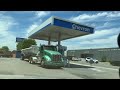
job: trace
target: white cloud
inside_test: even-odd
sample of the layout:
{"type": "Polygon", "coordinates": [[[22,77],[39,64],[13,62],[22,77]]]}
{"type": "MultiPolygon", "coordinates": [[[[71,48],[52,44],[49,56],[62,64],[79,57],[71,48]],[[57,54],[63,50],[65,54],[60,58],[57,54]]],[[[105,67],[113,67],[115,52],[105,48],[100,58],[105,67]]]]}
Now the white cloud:
{"type": "Polygon", "coordinates": [[[33,24],[29,26],[26,30],[27,31],[26,36],[27,37],[28,37],[28,33],[29,33],[34,29],[39,26],[42,22],[42,18],[47,16],[52,12],[48,11],[34,11],[35,15],[35,17],[31,19],[33,20],[37,18],[40,18],[36,21],[38,22],[33,22],[33,24]]]}
{"type": "Polygon", "coordinates": [[[7,12],[8,11],[0,11],[0,14],[3,14],[7,12]]]}
{"type": "Polygon", "coordinates": [[[109,22],[105,22],[103,25],[97,26],[96,25],[96,29],[101,29],[113,26],[116,24],[114,22],[114,24],[109,22]]]}
{"type": "Polygon", "coordinates": [[[28,38],[28,34],[34,29],[39,26],[38,24],[34,24],[30,26],[26,29],[26,33],[25,38],[28,38]]]}
{"type": "Polygon", "coordinates": [[[51,13],[50,11],[36,11],[36,12],[34,12],[35,13],[35,17],[30,20],[33,20],[37,18],[38,19],[37,22],[33,22],[33,24],[29,26],[28,28],[26,29],[27,33],[26,33],[26,37],[28,37],[28,33],[30,33],[31,31],[37,27],[42,23],[42,18],[48,16],[51,13]],[[38,18],[39,18],[39,19],[38,18]]]}
{"type": "Polygon", "coordinates": [[[16,36],[8,34],[10,36],[5,36],[4,39],[3,37],[1,41],[0,39],[1,45],[0,43],[0,48],[3,46],[8,46],[10,50],[15,50],[16,48],[16,41],[15,43],[16,39],[16,36]]]}
{"type": "Polygon", "coordinates": [[[118,47],[117,44],[117,35],[115,35],[108,38],[102,39],[95,39],[90,41],[88,40],[80,42],[82,41],[78,42],[80,43],[76,42],[75,43],[77,44],[72,44],[72,43],[68,45],[69,44],[65,43],[62,44],[68,47],[68,50],[75,49],[84,49],[97,48],[105,48],[118,47]]]}
{"type": "Polygon", "coordinates": [[[106,16],[110,18],[113,17],[111,18],[116,17],[120,17],[120,11],[115,11],[111,13],[108,13],[110,14],[106,16]]]}
{"type": "Polygon", "coordinates": [[[73,42],[79,42],[83,41],[96,39],[105,38],[112,35],[118,34],[120,32],[120,28],[109,28],[111,29],[106,29],[95,31],[95,33],[93,34],[91,34],[79,37],[71,39],[72,40],[66,40],[66,42],[70,42],[68,41],[73,42]]]}
{"type": "Polygon", "coordinates": [[[31,25],[28,29],[27,32],[28,33],[29,33],[34,29],[39,26],[36,24],[31,25]]]}
{"type": "Polygon", "coordinates": [[[11,26],[19,24],[17,23],[16,23],[12,17],[2,15],[1,13],[0,15],[0,31],[1,33],[0,34],[5,34],[3,33],[8,31],[6,30],[10,30],[8,29],[12,27],[11,26]]]}
{"type": "Polygon", "coordinates": [[[63,41],[62,45],[63,43],[63,45],[68,46],[68,49],[80,49],[95,48],[102,48],[106,47],[104,48],[111,47],[117,47],[117,37],[120,31],[120,28],[110,28],[112,29],[107,29],[106,31],[106,29],[98,31],[97,30],[94,34],[86,35],[81,37],[75,38],[68,40],[63,41]]]}
{"type": "MultiPolygon", "coordinates": [[[[32,18],[32,20],[33,20],[37,18],[38,18],[40,19],[36,21],[38,22],[35,22],[26,29],[26,33],[25,37],[27,38],[29,33],[36,28],[42,23],[42,18],[47,16],[52,12],[48,11],[37,11],[35,12],[34,12],[36,17],[32,18]]],[[[41,41],[42,44],[46,44],[46,41],[40,40],[36,40],[38,46],[39,45],[41,41]]]]}
{"type": "Polygon", "coordinates": [[[89,45],[103,45],[110,44],[110,42],[113,46],[112,42],[113,43],[116,42],[117,44],[117,35],[112,35],[114,36],[109,36],[111,37],[100,39],[102,38],[97,39],[89,40],[91,41],[88,40],[80,42],[81,45],[86,45],[84,44],[89,45]]]}
{"type": "Polygon", "coordinates": [[[87,14],[79,14],[81,15],[74,17],[72,17],[69,19],[75,21],[80,22],[84,22],[91,21],[98,18],[103,17],[108,15],[108,13],[106,12],[102,12],[104,13],[99,13],[91,15],[87,14]]]}
{"type": "Polygon", "coordinates": [[[35,12],[35,15],[39,18],[45,17],[46,16],[50,14],[50,11],[39,11],[35,12]]]}
{"type": "Polygon", "coordinates": [[[102,12],[95,14],[89,15],[91,14],[81,14],[75,17],[70,17],[70,20],[77,21],[75,22],[80,22],[84,23],[85,22],[98,21],[98,22],[101,21],[108,21],[113,20],[119,18],[120,18],[120,12],[115,11],[113,12],[102,12]]]}
{"type": "Polygon", "coordinates": [[[42,46],[43,44],[46,45],[48,44],[48,42],[44,40],[39,40],[35,39],[36,42],[39,47],[41,43],[42,46]]]}
{"type": "Polygon", "coordinates": [[[0,14],[0,48],[3,46],[7,46],[11,49],[9,50],[13,49],[12,50],[16,48],[15,45],[15,40],[16,36],[12,35],[11,31],[10,30],[14,25],[18,25],[18,23],[14,20],[15,19],[9,16],[6,16],[2,14],[0,14]]]}
{"type": "Polygon", "coordinates": [[[24,37],[28,37],[28,34],[33,30],[39,26],[42,21],[40,18],[39,23],[37,22],[38,23],[35,22],[26,29],[26,36],[24,37]]]}
{"type": "Polygon", "coordinates": [[[115,22],[106,22],[102,24],[101,22],[101,25],[96,25],[95,28],[96,30],[105,29],[114,28],[118,27],[119,29],[120,23],[116,21],[117,22],[113,21],[115,22]]]}

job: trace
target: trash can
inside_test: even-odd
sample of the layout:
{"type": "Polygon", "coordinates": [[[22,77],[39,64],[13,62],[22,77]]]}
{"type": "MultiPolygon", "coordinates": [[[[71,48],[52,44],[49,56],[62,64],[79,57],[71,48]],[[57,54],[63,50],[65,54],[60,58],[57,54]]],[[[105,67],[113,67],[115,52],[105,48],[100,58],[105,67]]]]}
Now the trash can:
{"type": "Polygon", "coordinates": [[[16,51],[16,58],[21,58],[21,51],[16,51]]]}

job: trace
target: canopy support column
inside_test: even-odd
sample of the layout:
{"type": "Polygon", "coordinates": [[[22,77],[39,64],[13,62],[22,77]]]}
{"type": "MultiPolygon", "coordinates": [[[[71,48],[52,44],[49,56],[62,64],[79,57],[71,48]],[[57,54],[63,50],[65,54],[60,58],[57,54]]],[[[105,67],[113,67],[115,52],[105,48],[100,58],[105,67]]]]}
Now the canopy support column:
{"type": "Polygon", "coordinates": [[[48,45],[51,45],[51,37],[49,35],[48,40],[48,45]]]}
{"type": "Polygon", "coordinates": [[[61,33],[59,31],[58,36],[58,53],[59,51],[62,55],[63,57],[63,52],[61,48],[61,33]]]}
{"type": "Polygon", "coordinates": [[[61,33],[58,33],[58,49],[60,47],[61,41],[61,33]]]}

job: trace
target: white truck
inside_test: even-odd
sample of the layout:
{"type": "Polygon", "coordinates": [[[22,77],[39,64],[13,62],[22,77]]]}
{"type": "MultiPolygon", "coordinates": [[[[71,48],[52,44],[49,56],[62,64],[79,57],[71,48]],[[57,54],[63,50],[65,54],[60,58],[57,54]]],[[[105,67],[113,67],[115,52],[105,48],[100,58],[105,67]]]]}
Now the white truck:
{"type": "Polygon", "coordinates": [[[28,63],[35,63],[39,62],[39,60],[37,56],[37,55],[39,52],[39,47],[36,45],[32,45],[31,47],[27,48],[21,50],[21,60],[23,60],[28,59],[26,60],[30,62],[28,63]]]}

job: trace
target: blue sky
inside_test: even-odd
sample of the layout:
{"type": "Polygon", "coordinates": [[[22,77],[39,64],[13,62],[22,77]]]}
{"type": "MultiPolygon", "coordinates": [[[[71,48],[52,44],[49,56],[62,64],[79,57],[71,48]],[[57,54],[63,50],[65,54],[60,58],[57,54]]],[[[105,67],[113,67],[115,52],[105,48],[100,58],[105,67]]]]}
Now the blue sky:
{"type": "MultiPolygon", "coordinates": [[[[69,50],[74,49],[80,49],[99,48],[103,48],[118,47],[117,44],[117,37],[119,32],[120,34],[120,12],[118,11],[0,11],[0,47],[5,46],[7,46],[12,50],[16,49],[16,45],[17,43],[15,41],[16,37],[18,37],[27,38],[27,34],[36,27],[38,26],[47,19],[52,16],[56,16],[83,24],[91,26],[95,28],[95,33],[93,34],[75,38],[62,41],[62,45],[67,46],[69,50]]],[[[47,44],[47,41],[37,40],[37,44],[39,45],[39,43],[43,44],[47,44]]],[[[57,43],[53,43],[51,44],[55,44],[57,43]]]]}

